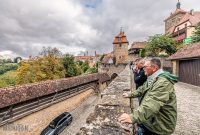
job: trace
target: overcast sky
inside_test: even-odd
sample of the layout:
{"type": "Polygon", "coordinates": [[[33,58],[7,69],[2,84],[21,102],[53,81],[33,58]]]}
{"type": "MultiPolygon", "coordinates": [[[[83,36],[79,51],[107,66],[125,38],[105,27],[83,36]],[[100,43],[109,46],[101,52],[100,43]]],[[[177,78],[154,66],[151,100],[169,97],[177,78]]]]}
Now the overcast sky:
{"type": "MultiPolygon", "coordinates": [[[[149,35],[150,36],[157,34],[164,33],[164,24],[163,20],[170,15],[170,13],[174,11],[176,7],[177,0],[0,0],[0,55],[7,55],[29,57],[30,55],[35,56],[41,51],[42,47],[57,47],[64,53],[71,53],[76,55],[82,52],[87,51],[93,55],[95,50],[99,53],[107,53],[112,51],[112,43],[115,37],[119,32],[121,26],[126,34],[130,44],[134,41],[140,41],[147,40],[149,35]]],[[[200,0],[181,0],[181,8],[187,11],[191,9],[200,11],[200,0]]]]}

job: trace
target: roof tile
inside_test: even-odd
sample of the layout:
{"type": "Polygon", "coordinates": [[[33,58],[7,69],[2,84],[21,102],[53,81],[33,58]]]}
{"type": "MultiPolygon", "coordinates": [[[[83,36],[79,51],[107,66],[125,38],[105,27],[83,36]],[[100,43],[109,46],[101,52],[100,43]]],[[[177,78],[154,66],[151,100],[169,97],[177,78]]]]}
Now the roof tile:
{"type": "Polygon", "coordinates": [[[194,58],[200,58],[200,42],[196,43],[190,45],[187,45],[183,48],[179,50],[179,51],[172,55],[167,59],[172,60],[185,59],[194,58]]]}

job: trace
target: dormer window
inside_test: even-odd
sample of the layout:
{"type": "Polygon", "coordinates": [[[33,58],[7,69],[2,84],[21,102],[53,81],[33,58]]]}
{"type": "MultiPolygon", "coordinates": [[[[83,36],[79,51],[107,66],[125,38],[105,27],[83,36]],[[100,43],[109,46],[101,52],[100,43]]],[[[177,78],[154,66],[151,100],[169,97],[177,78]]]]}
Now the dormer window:
{"type": "Polygon", "coordinates": [[[121,38],[118,38],[118,41],[121,42],[122,41],[121,38]]]}

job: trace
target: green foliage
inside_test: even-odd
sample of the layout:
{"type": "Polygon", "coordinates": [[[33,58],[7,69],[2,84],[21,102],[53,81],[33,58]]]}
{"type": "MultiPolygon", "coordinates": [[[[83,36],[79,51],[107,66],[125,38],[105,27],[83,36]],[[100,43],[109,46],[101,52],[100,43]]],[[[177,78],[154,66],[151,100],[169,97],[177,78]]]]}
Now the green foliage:
{"type": "Polygon", "coordinates": [[[200,42],[200,24],[199,22],[195,28],[195,32],[194,30],[193,35],[192,37],[193,43],[200,42]]]}
{"type": "Polygon", "coordinates": [[[9,71],[4,74],[0,76],[0,88],[11,86],[15,86],[16,84],[16,75],[15,71],[9,71]]]}
{"type": "Polygon", "coordinates": [[[82,71],[85,73],[90,67],[89,66],[89,62],[87,61],[85,62],[83,62],[83,64],[81,66],[82,71]]]}
{"type": "Polygon", "coordinates": [[[0,59],[0,64],[11,63],[12,63],[12,60],[10,59],[0,59]]]}
{"type": "Polygon", "coordinates": [[[65,71],[60,58],[58,58],[57,51],[54,47],[52,50],[45,51],[47,50],[45,49],[43,50],[41,54],[42,56],[35,59],[30,60],[26,62],[21,62],[20,66],[17,71],[17,84],[21,84],[32,83],[46,80],[50,80],[62,78],[65,76],[65,71]],[[56,51],[56,53],[54,53],[54,48],[56,51]]]}
{"type": "Polygon", "coordinates": [[[80,64],[82,67],[83,63],[81,62],[79,62],[79,64],[77,63],[75,63],[74,58],[72,55],[64,55],[66,56],[62,59],[62,63],[65,69],[65,77],[69,77],[76,76],[82,74],[82,69],[79,65],[80,64]]]}
{"type": "Polygon", "coordinates": [[[145,57],[146,56],[145,53],[145,49],[141,49],[143,50],[140,50],[139,56],[141,57],[145,57]]]}
{"type": "Polygon", "coordinates": [[[7,87],[9,85],[4,81],[6,80],[0,80],[0,88],[7,87]]]}
{"type": "Polygon", "coordinates": [[[17,64],[3,64],[1,65],[0,66],[0,75],[6,73],[8,71],[15,70],[19,67],[18,66],[17,64]]]}
{"type": "Polygon", "coordinates": [[[90,74],[99,72],[98,71],[98,69],[94,67],[93,68],[89,68],[85,73],[86,74],[90,74]]]}
{"type": "Polygon", "coordinates": [[[22,62],[20,66],[17,71],[17,84],[23,84],[37,82],[37,81],[36,77],[38,73],[33,73],[37,71],[34,70],[34,61],[29,61],[27,62],[22,62]]]}
{"type": "Polygon", "coordinates": [[[177,51],[176,47],[176,43],[174,39],[166,35],[157,35],[150,37],[148,41],[148,43],[145,49],[146,51],[146,55],[149,56],[159,56],[159,53],[164,52],[168,54],[169,55],[170,55],[176,52],[177,51]]]}

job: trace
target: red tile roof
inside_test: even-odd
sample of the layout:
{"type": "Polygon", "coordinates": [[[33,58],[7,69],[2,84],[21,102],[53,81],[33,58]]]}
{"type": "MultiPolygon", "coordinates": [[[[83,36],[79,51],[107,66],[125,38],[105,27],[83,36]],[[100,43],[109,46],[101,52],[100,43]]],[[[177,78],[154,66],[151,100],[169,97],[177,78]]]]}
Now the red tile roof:
{"type": "Polygon", "coordinates": [[[125,34],[123,33],[125,32],[120,31],[120,32],[115,38],[113,42],[113,44],[126,43],[128,43],[128,41],[125,34]]]}
{"type": "Polygon", "coordinates": [[[130,49],[141,49],[145,48],[145,47],[147,43],[146,41],[144,42],[133,42],[130,49]]]}
{"type": "Polygon", "coordinates": [[[113,53],[108,53],[110,54],[106,54],[103,59],[102,62],[104,64],[108,64],[110,59],[112,59],[113,61],[114,55],[113,53]]]}
{"type": "Polygon", "coordinates": [[[197,25],[200,21],[200,12],[194,12],[193,15],[190,13],[186,13],[183,17],[178,24],[179,25],[187,21],[190,21],[192,25],[193,26],[197,25]]]}
{"type": "Polygon", "coordinates": [[[75,60],[78,61],[86,60],[90,60],[94,59],[94,56],[75,56],[75,60]]]}
{"type": "Polygon", "coordinates": [[[174,32],[175,28],[187,21],[189,21],[190,22],[192,26],[196,26],[200,21],[200,12],[194,12],[193,16],[191,13],[187,12],[182,18],[177,25],[170,28],[166,33],[171,34],[174,32]]]}
{"type": "Polygon", "coordinates": [[[200,58],[200,42],[196,43],[190,45],[187,45],[183,48],[174,54],[169,57],[168,59],[171,60],[183,59],[196,58],[200,58]]]}
{"type": "Polygon", "coordinates": [[[181,9],[177,8],[174,13],[173,13],[166,19],[165,20],[165,21],[177,15],[178,14],[185,14],[187,12],[181,9]]]}

